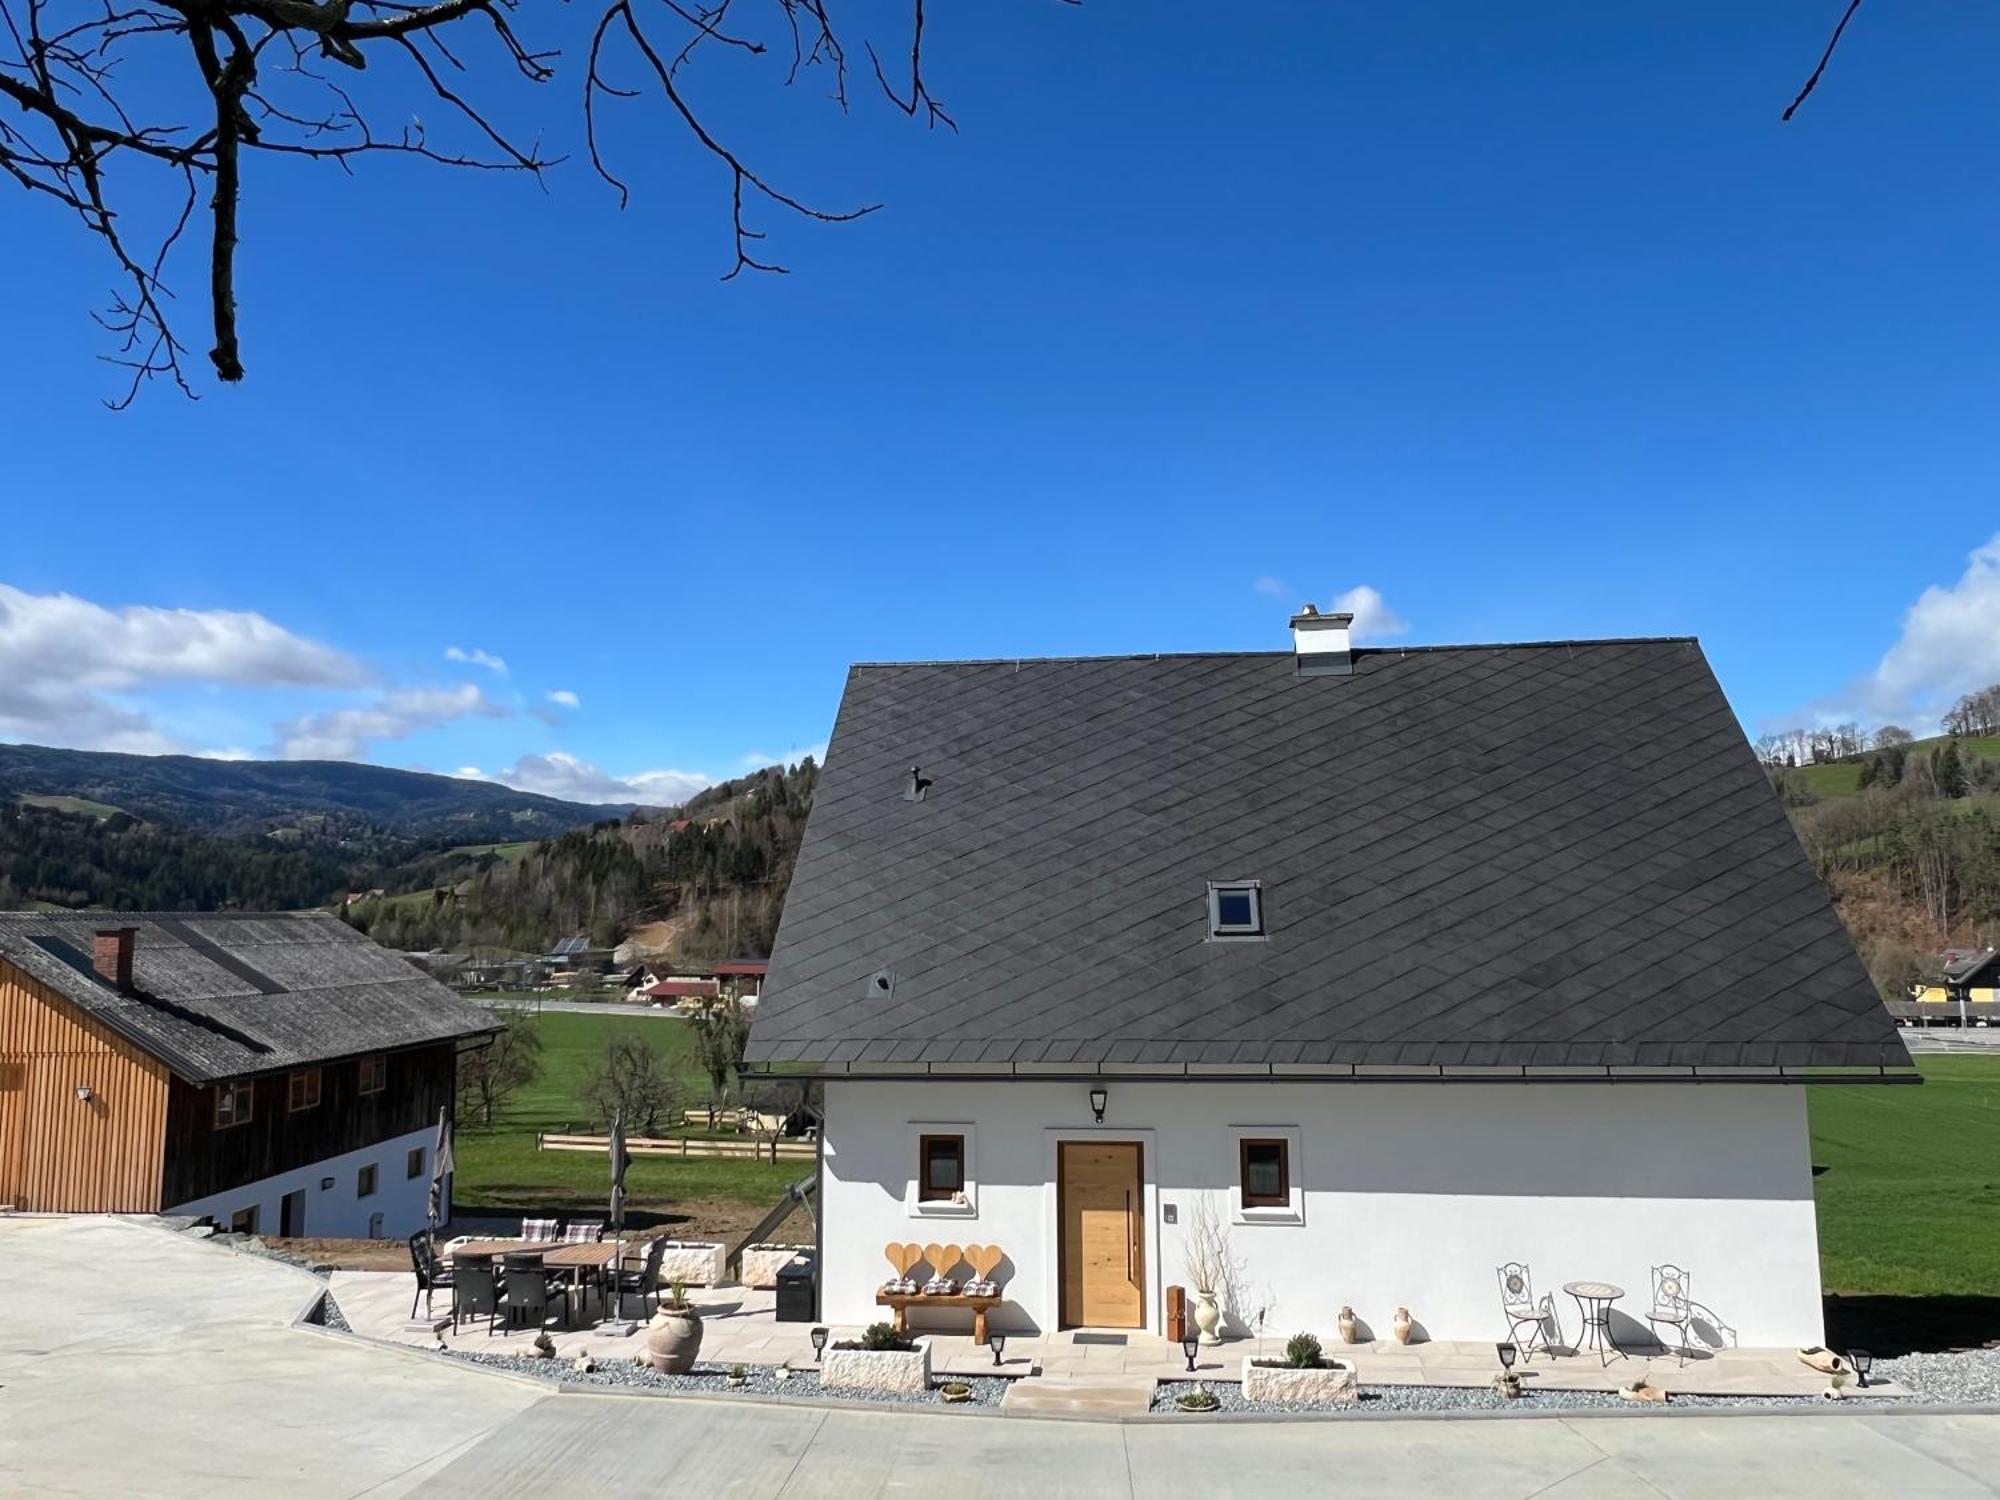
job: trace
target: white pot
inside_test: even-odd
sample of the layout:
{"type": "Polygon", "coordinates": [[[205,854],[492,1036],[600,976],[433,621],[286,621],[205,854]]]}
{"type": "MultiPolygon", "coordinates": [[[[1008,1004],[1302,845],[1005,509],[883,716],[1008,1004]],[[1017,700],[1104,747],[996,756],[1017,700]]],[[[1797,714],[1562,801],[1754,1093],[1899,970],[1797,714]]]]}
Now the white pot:
{"type": "Polygon", "coordinates": [[[1218,1331],[1221,1320],[1221,1312],[1216,1294],[1212,1291],[1196,1290],[1195,1296],[1194,1320],[1199,1332],[1199,1343],[1204,1346],[1218,1345],[1221,1341],[1218,1331]]]}

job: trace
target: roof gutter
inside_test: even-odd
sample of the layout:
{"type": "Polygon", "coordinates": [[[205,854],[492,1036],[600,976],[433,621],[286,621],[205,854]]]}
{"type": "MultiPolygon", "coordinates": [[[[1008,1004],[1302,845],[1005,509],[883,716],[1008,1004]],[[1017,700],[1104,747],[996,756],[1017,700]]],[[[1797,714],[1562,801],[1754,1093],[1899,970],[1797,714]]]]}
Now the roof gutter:
{"type": "Polygon", "coordinates": [[[1915,1067],[1767,1068],[1746,1069],[1571,1067],[1567,1068],[1333,1065],[1319,1069],[1287,1069],[1277,1064],[1218,1069],[1186,1064],[1107,1064],[1097,1068],[934,1064],[830,1063],[779,1072],[748,1065],[739,1074],[745,1080],[912,1082],[1094,1082],[1110,1079],[1132,1082],[1189,1083],[1468,1084],[1828,1085],[1918,1085],[1925,1081],[1915,1067]]]}

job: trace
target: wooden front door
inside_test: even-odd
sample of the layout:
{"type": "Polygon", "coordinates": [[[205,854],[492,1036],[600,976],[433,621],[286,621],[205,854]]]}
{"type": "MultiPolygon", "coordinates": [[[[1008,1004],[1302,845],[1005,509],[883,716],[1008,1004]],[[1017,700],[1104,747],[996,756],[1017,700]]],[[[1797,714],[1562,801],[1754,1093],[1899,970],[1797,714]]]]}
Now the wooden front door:
{"type": "Polygon", "coordinates": [[[1144,1211],[1142,1146],[1135,1142],[1058,1142],[1059,1273],[1061,1286],[1061,1324],[1066,1327],[1139,1328],[1145,1325],[1144,1211]]]}

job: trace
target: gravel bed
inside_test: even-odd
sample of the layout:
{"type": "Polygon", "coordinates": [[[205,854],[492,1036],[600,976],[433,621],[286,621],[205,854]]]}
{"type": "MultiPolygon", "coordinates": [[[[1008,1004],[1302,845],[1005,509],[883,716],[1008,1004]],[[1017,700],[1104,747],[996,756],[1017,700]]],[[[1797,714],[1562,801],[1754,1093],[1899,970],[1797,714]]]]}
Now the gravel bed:
{"type": "Polygon", "coordinates": [[[307,1323],[343,1332],[353,1331],[339,1308],[335,1299],[330,1292],[322,1295],[313,1311],[306,1319],[307,1323]]]}
{"type": "MultiPolygon", "coordinates": [[[[1518,1400],[1504,1401],[1487,1388],[1380,1385],[1363,1387],[1357,1404],[1338,1406],[1304,1403],[1251,1403],[1244,1400],[1237,1382],[1223,1381],[1202,1382],[1178,1381],[1159,1385],[1152,1409],[1179,1417],[1201,1415],[1181,1412],[1173,1405],[1176,1398],[1204,1384],[1220,1403],[1219,1411],[1230,1412],[1351,1414],[1373,1412],[1503,1411],[1518,1415],[1541,1411],[1623,1408],[1644,1411],[1650,1404],[1630,1402],[1614,1391],[1526,1390],[1518,1400]]],[[[1749,1407],[1783,1409],[1819,1406],[1819,1397],[1754,1397],[1676,1394],[1669,1403],[1676,1408],[1749,1407]]],[[[1851,1395],[1847,1405],[1857,1404],[1851,1395]]]]}
{"type": "Polygon", "coordinates": [[[1916,1353],[1875,1362],[1870,1372],[1870,1379],[1890,1379],[1912,1390],[1916,1400],[1927,1403],[1976,1404],[2000,1404],[2000,1348],[1950,1353],[1916,1353]]]}
{"type": "MultiPolygon", "coordinates": [[[[921,1395],[890,1391],[822,1390],[817,1370],[795,1368],[787,1379],[779,1379],[779,1367],[746,1365],[747,1382],[740,1388],[728,1385],[729,1365],[700,1363],[687,1375],[665,1375],[647,1368],[628,1356],[616,1356],[600,1362],[598,1368],[588,1374],[578,1374],[568,1359],[449,1351],[440,1356],[555,1382],[560,1381],[595,1387],[852,1401],[866,1403],[945,1405],[937,1386],[921,1395]]],[[[962,1381],[973,1391],[965,1405],[997,1407],[1010,1383],[1006,1378],[973,1377],[962,1381]]]]}

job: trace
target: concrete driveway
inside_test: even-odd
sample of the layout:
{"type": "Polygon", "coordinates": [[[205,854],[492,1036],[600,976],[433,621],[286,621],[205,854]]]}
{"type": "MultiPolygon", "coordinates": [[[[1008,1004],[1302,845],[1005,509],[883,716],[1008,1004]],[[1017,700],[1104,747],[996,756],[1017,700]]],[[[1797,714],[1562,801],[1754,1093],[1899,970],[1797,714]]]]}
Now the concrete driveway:
{"type": "Polygon", "coordinates": [[[1293,1423],[1065,1422],[941,1410],[818,1409],[727,1401],[568,1394],[288,1325],[315,1288],[304,1272],[134,1223],[103,1219],[0,1218],[0,1496],[588,1496],[869,1496],[892,1494],[1173,1497],[1251,1492],[1512,1496],[1982,1496],[2000,1492],[2000,1415],[1577,1416],[1564,1419],[1356,1420],[1293,1423]]]}

